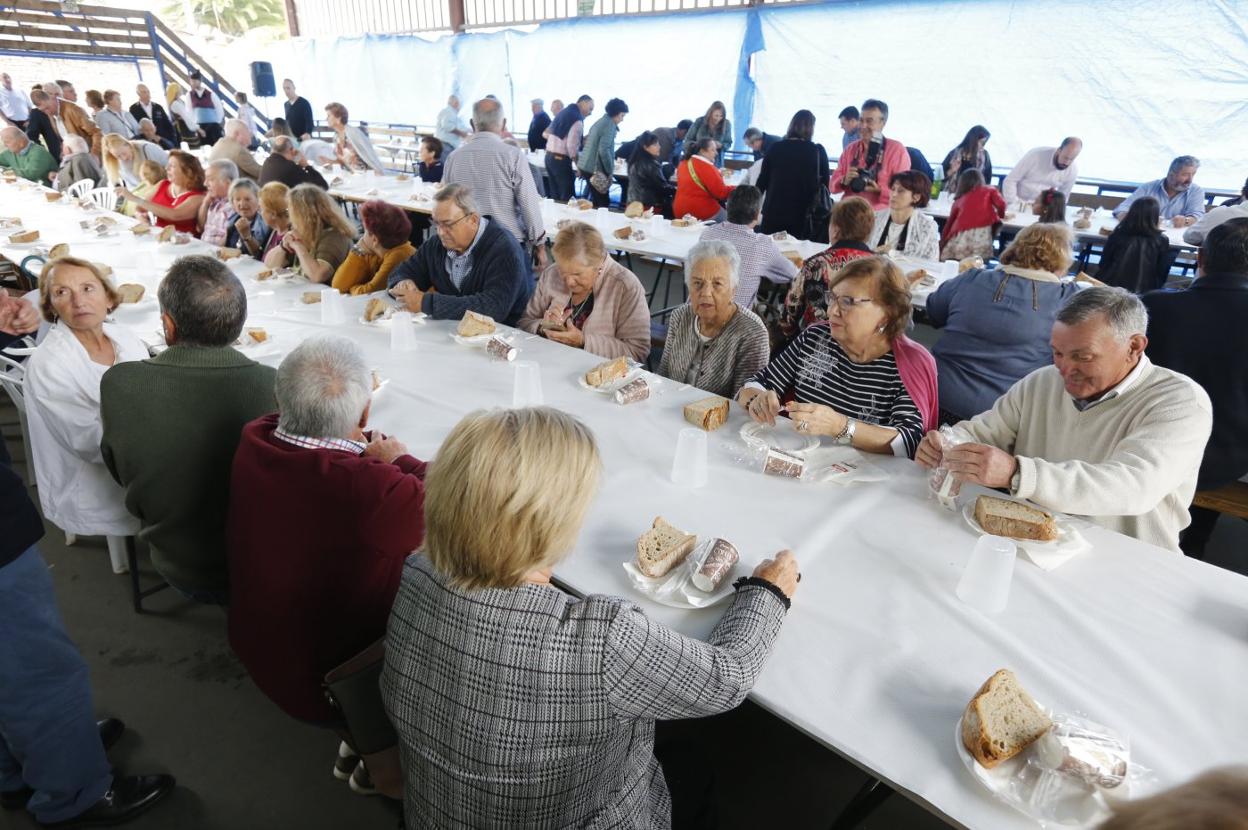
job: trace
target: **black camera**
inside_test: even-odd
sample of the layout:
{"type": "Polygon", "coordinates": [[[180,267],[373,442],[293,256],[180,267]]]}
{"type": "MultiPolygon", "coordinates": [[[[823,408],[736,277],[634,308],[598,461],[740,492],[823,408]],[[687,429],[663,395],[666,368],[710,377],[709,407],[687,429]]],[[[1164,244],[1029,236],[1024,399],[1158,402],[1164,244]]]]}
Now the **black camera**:
{"type": "Polygon", "coordinates": [[[855,193],[861,193],[866,189],[867,185],[875,181],[875,175],[871,172],[867,170],[859,170],[856,175],[848,184],[850,190],[855,193]]]}

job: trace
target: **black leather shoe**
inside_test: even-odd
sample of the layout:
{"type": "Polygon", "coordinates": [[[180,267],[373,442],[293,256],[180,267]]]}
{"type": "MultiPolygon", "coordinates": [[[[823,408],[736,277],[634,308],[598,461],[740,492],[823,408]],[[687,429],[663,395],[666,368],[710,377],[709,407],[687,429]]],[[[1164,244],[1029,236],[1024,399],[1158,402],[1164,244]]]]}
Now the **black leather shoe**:
{"type": "Polygon", "coordinates": [[[114,777],[113,787],[98,801],[84,812],[69,820],[39,825],[48,828],[68,828],[110,826],[130,821],[149,809],[175,787],[175,779],[171,775],[114,777]]]}
{"type": "MultiPolygon", "coordinates": [[[[106,752],[112,748],[125,732],[126,726],[122,720],[114,718],[107,718],[97,722],[100,738],[106,752]]],[[[27,786],[18,790],[6,792],[0,792],[0,808],[7,810],[16,810],[23,809],[33,795],[33,790],[27,786]]]]}
{"type": "Polygon", "coordinates": [[[124,722],[116,718],[107,718],[97,722],[101,741],[106,752],[112,748],[122,736],[127,728],[124,722]]]}

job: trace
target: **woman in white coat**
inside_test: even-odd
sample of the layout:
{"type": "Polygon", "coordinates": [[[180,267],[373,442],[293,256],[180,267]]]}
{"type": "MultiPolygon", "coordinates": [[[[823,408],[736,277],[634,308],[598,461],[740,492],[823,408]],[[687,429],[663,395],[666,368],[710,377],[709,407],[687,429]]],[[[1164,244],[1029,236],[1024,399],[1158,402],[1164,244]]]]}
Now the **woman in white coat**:
{"type": "Polygon", "coordinates": [[[126,571],[123,537],[137,533],[140,523],[126,511],[123,489],[113,480],[101,457],[100,381],[105,371],[115,364],[149,357],[146,346],[130,330],[104,321],[119,302],[119,296],[93,263],[73,257],[62,257],[47,263],[40,276],[40,308],[45,318],[53,324],[27,364],[24,383],[33,460],[44,517],[69,534],[107,536],[113,569],[118,574],[126,571]]]}

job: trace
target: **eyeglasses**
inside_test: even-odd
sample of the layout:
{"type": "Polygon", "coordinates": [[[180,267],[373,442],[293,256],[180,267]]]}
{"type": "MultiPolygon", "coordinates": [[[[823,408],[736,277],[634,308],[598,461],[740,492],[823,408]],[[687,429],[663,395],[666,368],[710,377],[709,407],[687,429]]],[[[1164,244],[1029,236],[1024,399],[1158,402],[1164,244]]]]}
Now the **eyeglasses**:
{"type": "Polygon", "coordinates": [[[448,222],[441,222],[437,220],[432,220],[432,225],[435,231],[448,231],[457,224],[473,215],[474,214],[466,214],[456,219],[448,222]]]}
{"type": "Polygon", "coordinates": [[[828,292],[827,296],[829,308],[834,305],[839,306],[842,312],[850,312],[856,307],[872,303],[873,299],[868,297],[864,298],[858,298],[839,295],[834,292],[828,292]]]}

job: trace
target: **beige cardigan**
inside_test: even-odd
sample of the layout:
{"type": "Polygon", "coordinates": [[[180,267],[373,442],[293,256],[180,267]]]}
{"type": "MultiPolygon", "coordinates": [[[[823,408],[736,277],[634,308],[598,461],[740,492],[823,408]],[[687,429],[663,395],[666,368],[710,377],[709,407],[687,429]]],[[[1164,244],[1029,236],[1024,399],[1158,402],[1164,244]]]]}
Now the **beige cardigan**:
{"type": "MultiPolygon", "coordinates": [[[[650,352],[650,319],[648,303],[642,285],[633,273],[609,257],[593,288],[594,306],[583,330],[585,351],[607,358],[628,357],[643,362],[650,352]]],[[[539,324],[550,306],[562,311],[569,305],[570,293],[556,264],[551,264],[543,272],[525,310],[518,323],[519,328],[532,333],[538,333],[539,324]]]]}

